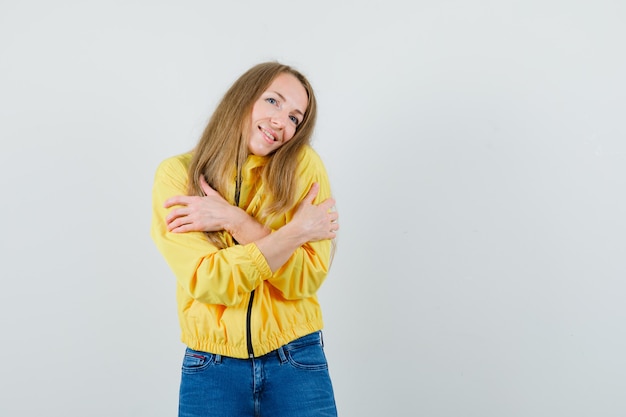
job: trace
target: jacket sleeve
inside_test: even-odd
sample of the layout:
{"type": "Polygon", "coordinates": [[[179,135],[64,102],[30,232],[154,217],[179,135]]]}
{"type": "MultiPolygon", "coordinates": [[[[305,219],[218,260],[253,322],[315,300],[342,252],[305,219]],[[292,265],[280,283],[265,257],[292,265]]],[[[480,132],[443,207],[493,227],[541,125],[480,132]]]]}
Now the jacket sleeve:
{"type": "MultiPolygon", "coordinates": [[[[324,281],[329,271],[332,258],[332,253],[334,242],[330,240],[323,240],[314,242],[308,242],[296,250],[285,264],[278,270],[267,281],[278,290],[287,299],[291,300],[308,298],[314,296],[324,281]]],[[[319,183],[320,188],[314,204],[318,204],[331,196],[331,189],[326,170],[320,158],[310,147],[299,164],[297,176],[298,180],[298,192],[299,196],[296,206],[303,200],[314,182],[319,183]]],[[[295,211],[295,207],[286,214],[286,224],[290,221],[295,211]]]]}
{"type": "Polygon", "coordinates": [[[152,211],[151,236],[160,252],[173,272],[180,287],[194,299],[206,304],[237,305],[245,294],[249,293],[272,274],[271,270],[264,257],[255,244],[233,245],[225,249],[219,249],[212,245],[202,232],[174,233],[168,231],[165,220],[169,210],[164,208],[163,204],[168,197],[187,194],[187,168],[181,157],[173,157],[162,162],[156,170],[152,192],[152,211]]]}

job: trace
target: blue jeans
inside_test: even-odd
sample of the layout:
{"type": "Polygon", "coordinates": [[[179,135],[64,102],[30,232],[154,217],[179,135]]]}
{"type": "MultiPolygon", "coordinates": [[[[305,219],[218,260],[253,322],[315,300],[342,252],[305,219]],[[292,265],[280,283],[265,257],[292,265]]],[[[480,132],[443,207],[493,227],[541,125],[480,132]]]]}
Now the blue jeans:
{"type": "Polygon", "coordinates": [[[315,332],[289,343],[274,351],[260,357],[248,359],[239,359],[193,350],[187,347],[183,361],[179,401],[179,417],[315,417],[337,417],[334,395],[324,352],[321,332],[315,332]]]}

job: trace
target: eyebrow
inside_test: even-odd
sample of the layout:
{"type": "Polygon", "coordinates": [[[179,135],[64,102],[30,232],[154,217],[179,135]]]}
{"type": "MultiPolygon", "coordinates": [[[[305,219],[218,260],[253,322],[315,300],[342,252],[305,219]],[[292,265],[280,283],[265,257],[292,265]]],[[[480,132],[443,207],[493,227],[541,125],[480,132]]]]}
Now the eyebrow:
{"type": "MultiPolygon", "coordinates": [[[[279,96],[279,97],[283,102],[286,101],[287,101],[283,95],[277,91],[272,90],[272,92],[279,96]]],[[[303,117],[304,115],[304,113],[298,109],[295,109],[294,112],[297,113],[303,117]]]]}

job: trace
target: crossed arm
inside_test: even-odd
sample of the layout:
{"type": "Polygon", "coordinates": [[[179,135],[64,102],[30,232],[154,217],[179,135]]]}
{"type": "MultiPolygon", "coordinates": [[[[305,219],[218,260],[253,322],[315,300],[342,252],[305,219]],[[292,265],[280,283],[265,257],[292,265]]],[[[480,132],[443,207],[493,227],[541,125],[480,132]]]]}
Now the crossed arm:
{"type": "Polygon", "coordinates": [[[227,231],[241,244],[255,243],[267,262],[273,274],[283,266],[296,249],[309,242],[335,238],[339,228],[338,213],[333,210],[335,203],[334,198],[328,198],[316,206],[313,202],[319,191],[319,184],[314,183],[304,199],[299,205],[291,221],[274,232],[259,222],[240,208],[232,205],[208,185],[202,176],[200,182],[206,197],[178,195],[167,199],[164,204],[165,209],[173,208],[165,219],[168,231],[175,233],[198,232],[227,231]]]}
{"type": "Polygon", "coordinates": [[[205,186],[206,197],[184,196],[187,186],[187,170],[190,154],[184,154],[164,160],[157,169],[152,191],[152,209],[151,236],[176,278],[180,289],[193,299],[208,304],[237,305],[246,295],[266,280],[287,299],[300,299],[314,296],[326,277],[331,263],[332,246],[331,239],[336,236],[338,214],[331,209],[335,202],[330,197],[319,204],[312,203],[322,195],[329,197],[327,179],[320,162],[313,156],[300,165],[305,171],[317,173],[309,177],[309,184],[315,183],[303,197],[299,198],[300,204],[285,215],[285,225],[268,229],[241,209],[228,203],[215,191],[205,186]],[[210,243],[202,232],[222,230],[231,234],[241,244],[219,249],[210,243]]]}

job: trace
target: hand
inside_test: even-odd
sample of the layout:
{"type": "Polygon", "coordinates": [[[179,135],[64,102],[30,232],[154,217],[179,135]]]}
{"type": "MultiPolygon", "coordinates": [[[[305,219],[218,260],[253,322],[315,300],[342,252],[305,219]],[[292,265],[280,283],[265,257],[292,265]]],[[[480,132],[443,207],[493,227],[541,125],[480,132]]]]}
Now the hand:
{"type": "Polygon", "coordinates": [[[328,198],[318,205],[314,205],[313,202],[319,191],[319,184],[314,183],[304,199],[297,208],[293,218],[289,224],[292,226],[297,226],[307,238],[306,241],[316,241],[335,238],[337,230],[339,229],[338,216],[338,212],[334,210],[335,202],[334,198],[328,198]]]}
{"type": "Polygon", "coordinates": [[[175,206],[182,206],[172,210],[165,218],[169,232],[180,233],[195,231],[211,232],[224,230],[229,217],[229,213],[234,207],[217,192],[209,186],[202,175],[200,178],[200,185],[207,196],[187,196],[181,195],[170,198],[164,202],[164,208],[169,208],[175,206]]]}

